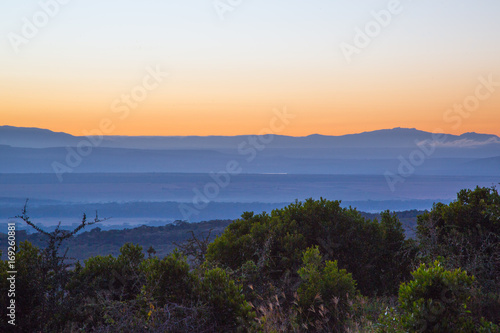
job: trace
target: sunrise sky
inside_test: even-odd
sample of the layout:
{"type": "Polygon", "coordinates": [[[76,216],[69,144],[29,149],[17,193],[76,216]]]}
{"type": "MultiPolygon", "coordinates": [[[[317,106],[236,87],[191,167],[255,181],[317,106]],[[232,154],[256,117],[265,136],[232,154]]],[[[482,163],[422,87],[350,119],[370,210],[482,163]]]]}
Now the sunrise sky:
{"type": "Polygon", "coordinates": [[[256,134],[269,125],[274,109],[286,107],[295,117],[280,134],[299,136],[312,134],[339,135],[395,127],[407,127],[458,134],[472,131],[500,135],[500,85],[494,82],[500,82],[500,0],[421,0],[417,1],[319,0],[312,1],[296,0],[179,0],[109,1],[77,0],[43,0],[39,1],[7,0],[0,3],[0,125],[44,128],[78,135],[98,127],[103,118],[115,124],[112,135],[223,135],[256,134]],[[123,104],[121,95],[139,91],[148,75],[148,68],[158,68],[170,74],[125,116],[114,111],[123,104]],[[349,62],[341,48],[348,44],[356,47],[355,39],[358,29],[372,28],[369,46],[359,47],[349,62]],[[478,102],[473,112],[448,111],[455,104],[478,102]],[[375,22],[372,12],[390,13],[390,17],[380,14],[385,26],[375,22]],[[480,77],[495,81],[487,87],[481,86],[480,77]]]}

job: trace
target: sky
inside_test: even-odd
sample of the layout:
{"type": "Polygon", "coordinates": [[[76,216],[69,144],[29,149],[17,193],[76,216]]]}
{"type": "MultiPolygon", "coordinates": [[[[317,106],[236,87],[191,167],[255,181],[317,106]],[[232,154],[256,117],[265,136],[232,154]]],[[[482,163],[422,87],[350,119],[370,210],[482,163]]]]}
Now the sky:
{"type": "Polygon", "coordinates": [[[0,5],[0,125],[42,128],[79,135],[90,132],[114,135],[230,135],[271,133],[298,136],[314,134],[339,135],[396,127],[404,127],[455,134],[477,132],[500,135],[500,2],[496,0],[392,0],[386,1],[370,0],[181,0],[106,1],[84,0],[3,0],[0,5]],[[291,116],[280,126],[271,126],[278,113],[284,110],[291,116]]]}

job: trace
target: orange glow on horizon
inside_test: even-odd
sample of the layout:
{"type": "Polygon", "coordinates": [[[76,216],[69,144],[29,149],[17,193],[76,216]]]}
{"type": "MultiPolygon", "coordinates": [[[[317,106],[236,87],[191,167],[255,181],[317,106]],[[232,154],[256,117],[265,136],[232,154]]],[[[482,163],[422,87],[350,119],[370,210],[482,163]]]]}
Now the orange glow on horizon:
{"type": "Polygon", "coordinates": [[[65,86],[63,80],[39,79],[27,85],[18,80],[0,82],[2,106],[0,113],[1,124],[22,127],[37,127],[79,136],[98,128],[102,119],[109,119],[115,129],[106,135],[151,136],[197,136],[220,135],[224,136],[258,134],[267,127],[274,115],[273,109],[285,108],[296,117],[279,134],[293,136],[305,136],[313,134],[340,135],[398,127],[413,128],[430,132],[440,131],[450,134],[459,134],[470,132],[500,135],[500,90],[478,104],[477,111],[445,117],[447,110],[461,103],[475,92],[478,82],[477,75],[467,75],[468,80],[458,80],[453,76],[442,75],[432,80],[414,70],[395,72],[384,76],[376,70],[342,71],[336,79],[318,72],[305,73],[301,81],[276,74],[266,81],[261,78],[245,81],[240,77],[230,74],[220,75],[217,80],[210,81],[211,76],[189,77],[173,76],[155,90],[150,91],[145,99],[129,107],[122,99],[124,95],[129,95],[138,82],[142,82],[142,74],[139,70],[136,77],[125,82],[115,81],[92,85],[87,82],[71,82],[65,86]],[[126,107],[127,112],[115,110],[126,107]]]}
{"type": "MultiPolygon", "coordinates": [[[[267,116],[245,118],[241,116],[223,120],[206,114],[190,114],[186,113],[186,118],[180,117],[169,117],[153,119],[143,119],[131,117],[129,121],[112,120],[113,130],[105,135],[142,136],[213,136],[254,135],[269,127],[269,122],[272,117],[271,113],[267,116]],[[196,122],[189,120],[196,118],[196,122]]],[[[349,117],[341,119],[337,117],[314,119],[308,119],[306,114],[299,114],[283,131],[274,134],[300,137],[315,134],[338,136],[398,127],[416,129],[429,132],[443,132],[449,134],[459,135],[468,132],[475,132],[500,136],[499,121],[492,123],[487,117],[475,119],[464,119],[461,126],[456,129],[450,124],[445,122],[411,121],[396,120],[388,121],[374,117],[360,115],[360,121],[356,121],[349,117]]],[[[33,114],[26,114],[10,121],[4,117],[1,125],[21,127],[34,127],[46,129],[56,132],[62,132],[77,136],[85,135],[85,132],[99,129],[99,124],[103,118],[96,117],[86,120],[72,120],[70,116],[66,118],[54,116],[50,117],[37,116],[33,114]]]]}

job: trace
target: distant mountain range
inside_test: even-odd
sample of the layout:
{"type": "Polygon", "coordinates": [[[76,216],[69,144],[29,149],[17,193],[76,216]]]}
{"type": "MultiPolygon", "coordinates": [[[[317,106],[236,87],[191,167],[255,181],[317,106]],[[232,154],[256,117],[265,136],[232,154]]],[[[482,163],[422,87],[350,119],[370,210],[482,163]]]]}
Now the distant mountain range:
{"type": "Polygon", "coordinates": [[[113,136],[95,137],[75,136],[65,133],[58,133],[43,129],[0,126],[0,173],[55,173],[55,165],[67,172],[174,172],[203,173],[218,172],[227,168],[228,162],[235,161],[244,173],[344,174],[372,174],[397,173],[404,160],[415,165],[412,173],[430,175],[477,175],[500,176],[500,138],[495,135],[468,133],[460,135],[437,135],[416,129],[398,128],[338,136],[313,135],[302,137],[271,135],[259,137],[250,135],[236,136],[171,136],[159,137],[137,136],[113,136]]]}
{"type": "MultiPolygon", "coordinates": [[[[338,136],[328,136],[315,134],[304,137],[297,137],[274,135],[271,143],[266,146],[269,148],[390,148],[413,147],[415,143],[433,139],[433,133],[407,128],[395,128],[338,136]]],[[[107,148],[156,149],[233,149],[243,142],[254,136],[248,135],[238,136],[104,136],[98,147],[107,148]]],[[[50,131],[46,129],[5,126],[0,126],[0,145],[5,145],[22,148],[49,148],[70,146],[75,147],[83,140],[89,140],[84,136],[74,136],[66,133],[50,131]]],[[[457,147],[500,144],[500,137],[488,134],[481,134],[472,132],[459,135],[446,135],[446,141],[443,145],[457,147]]],[[[97,136],[94,140],[101,140],[97,136]]],[[[272,140],[268,138],[264,141],[272,140]]]]}

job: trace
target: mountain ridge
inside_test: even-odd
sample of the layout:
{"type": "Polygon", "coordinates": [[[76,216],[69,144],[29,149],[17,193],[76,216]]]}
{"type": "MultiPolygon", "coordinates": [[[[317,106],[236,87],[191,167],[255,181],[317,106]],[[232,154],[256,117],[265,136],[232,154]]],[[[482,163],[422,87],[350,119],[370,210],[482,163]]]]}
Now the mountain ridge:
{"type": "MultiPolygon", "coordinates": [[[[386,129],[334,136],[330,135],[314,134],[297,137],[293,136],[269,134],[261,137],[266,137],[266,141],[271,141],[268,146],[278,148],[308,148],[365,147],[414,147],[417,141],[433,140],[433,133],[411,128],[396,127],[391,129],[386,129]]],[[[100,147],[115,148],[146,149],[184,149],[188,148],[217,149],[233,149],[249,139],[259,135],[247,135],[225,136],[216,135],[206,136],[131,136],[109,135],[101,138],[97,136],[92,136],[100,147]]],[[[75,147],[83,140],[89,140],[84,136],[76,136],[62,132],[56,132],[46,129],[31,127],[0,126],[0,145],[22,148],[36,148],[75,147]]],[[[459,135],[440,133],[438,135],[445,135],[449,142],[459,142],[466,139],[469,146],[471,143],[484,144],[500,144],[500,137],[493,134],[486,134],[470,132],[459,135]]]]}

